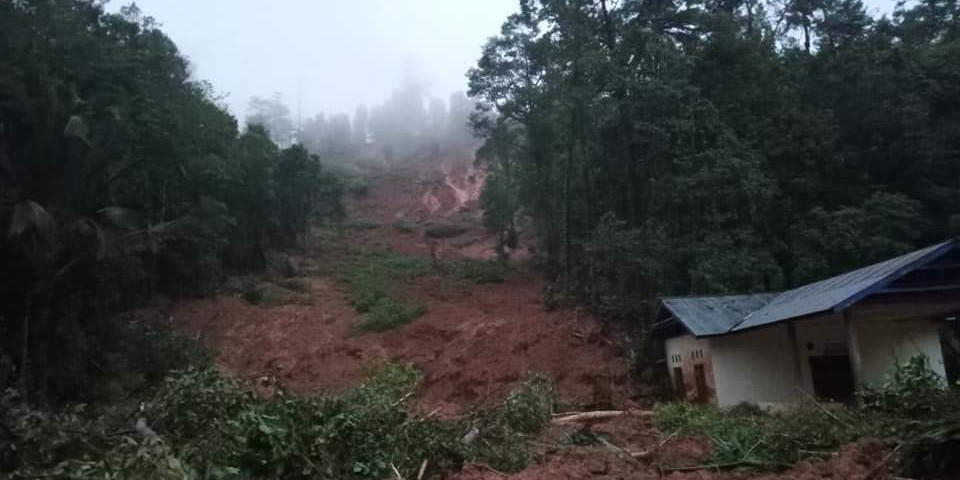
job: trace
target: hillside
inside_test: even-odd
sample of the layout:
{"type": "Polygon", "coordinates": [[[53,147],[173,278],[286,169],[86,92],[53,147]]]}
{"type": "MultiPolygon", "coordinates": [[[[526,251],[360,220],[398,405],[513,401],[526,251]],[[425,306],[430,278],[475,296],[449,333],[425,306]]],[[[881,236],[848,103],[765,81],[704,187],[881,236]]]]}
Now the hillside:
{"type": "Polygon", "coordinates": [[[386,362],[411,362],[424,371],[425,379],[418,396],[425,409],[441,408],[444,415],[452,415],[482,403],[497,400],[527,372],[545,372],[556,380],[563,400],[573,404],[621,405],[630,399],[628,368],[622,346],[615,345],[598,321],[584,311],[568,309],[548,312],[540,300],[542,285],[539,275],[518,261],[501,282],[480,285],[462,281],[451,282],[439,271],[391,287],[401,297],[427,306],[426,314],[407,325],[387,332],[357,334],[360,315],[350,304],[346,289],[335,267],[359,247],[384,248],[393,253],[429,258],[432,249],[440,264],[461,259],[491,259],[493,241],[479,226],[477,198],[483,176],[466,157],[435,162],[421,160],[406,166],[372,173],[369,193],[348,199],[348,231],[332,245],[317,241],[310,249],[290,258],[297,267],[296,278],[273,280],[302,289],[289,305],[257,306],[232,293],[171,303],[160,311],[141,312],[170,320],[179,329],[217,352],[218,363],[227,371],[251,380],[273,376],[285,387],[300,393],[333,392],[357,384],[371,369],[386,362]],[[441,222],[461,224],[466,231],[450,239],[426,239],[424,229],[441,222]],[[414,227],[401,230],[394,223],[405,219],[414,227]]]}
{"type": "MultiPolygon", "coordinates": [[[[556,382],[560,404],[575,410],[648,408],[653,400],[640,395],[649,388],[631,381],[627,347],[594,317],[579,309],[546,310],[542,304],[542,278],[525,260],[514,261],[502,283],[476,284],[452,279],[442,271],[442,265],[462,259],[487,259],[493,256],[491,237],[480,227],[475,184],[484,178],[465,156],[459,159],[430,160],[422,157],[406,165],[370,171],[368,194],[348,199],[348,233],[331,244],[327,234],[315,230],[315,245],[290,259],[296,266],[296,277],[271,281],[286,285],[302,285],[301,292],[272,306],[254,305],[235,293],[172,303],[162,310],[140,312],[169,322],[216,353],[218,365],[227,373],[249,380],[266,396],[278,386],[306,395],[339,392],[358,385],[377,365],[411,362],[425,374],[413,408],[422,415],[452,419],[501,402],[508,391],[530,372],[544,373],[556,382]],[[351,303],[341,270],[330,265],[343,265],[343,259],[369,248],[422,258],[436,257],[441,270],[391,286],[392,292],[404,299],[426,305],[426,313],[409,324],[382,332],[367,333],[357,328],[364,320],[351,303]],[[432,225],[454,222],[467,230],[449,239],[428,239],[424,232],[432,225]],[[399,221],[409,222],[414,228],[396,228],[399,221]]],[[[508,476],[487,466],[469,463],[452,478],[457,480],[662,478],[663,469],[701,466],[710,457],[710,442],[702,437],[686,437],[657,430],[647,416],[630,416],[570,426],[552,426],[540,433],[534,444],[536,463],[519,473],[508,476]],[[562,446],[582,433],[604,442],[562,446]]],[[[854,443],[823,462],[804,462],[780,475],[751,476],[678,470],[666,476],[675,479],[798,479],[862,478],[887,468],[881,463],[890,446],[877,440],[854,443]]]]}

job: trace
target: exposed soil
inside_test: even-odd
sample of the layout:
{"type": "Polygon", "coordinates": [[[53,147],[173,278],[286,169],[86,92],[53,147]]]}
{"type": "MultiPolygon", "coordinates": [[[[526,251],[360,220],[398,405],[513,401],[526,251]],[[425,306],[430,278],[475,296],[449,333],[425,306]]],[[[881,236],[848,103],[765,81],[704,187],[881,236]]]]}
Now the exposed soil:
{"type": "MultiPolygon", "coordinates": [[[[256,306],[232,294],[188,300],[140,313],[162,318],[216,352],[218,364],[227,371],[246,379],[276,378],[284,387],[299,393],[332,392],[355,385],[374,368],[386,362],[413,362],[425,373],[418,397],[422,408],[441,409],[436,415],[450,416],[486,402],[497,400],[528,372],[543,372],[555,378],[563,402],[607,406],[624,401],[629,395],[626,358],[591,316],[575,310],[546,311],[540,300],[541,284],[537,275],[518,267],[502,284],[472,285],[432,275],[396,287],[397,294],[427,306],[427,313],[410,324],[388,332],[359,334],[356,328],[361,319],[349,303],[343,286],[330,276],[309,276],[300,280],[305,288],[295,304],[272,307],[256,306]]],[[[437,164],[427,162],[375,173],[369,195],[349,200],[350,217],[370,219],[373,226],[348,232],[350,243],[379,244],[397,252],[445,259],[463,257],[492,257],[492,241],[479,225],[477,202],[484,175],[465,160],[437,164]],[[470,229],[453,239],[427,241],[421,232],[433,221],[455,222],[470,229]],[[394,226],[395,219],[409,219],[416,230],[408,233],[394,226]],[[436,201],[422,201],[428,195],[436,201]]],[[[332,259],[298,258],[296,264],[321,263],[332,259]]],[[[316,251],[309,255],[325,256],[331,252],[316,251]]]]}
{"type": "MultiPolygon", "coordinates": [[[[588,408],[625,408],[644,401],[630,385],[625,351],[594,317],[573,309],[548,311],[542,306],[540,275],[518,265],[502,284],[476,285],[453,282],[441,276],[426,276],[395,288],[395,294],[428,306],[428,313],[406,326],[378,334],[358,334],[356,327],[361,320],[335,277],[321,274],[323,268],[305,268],[295,304],[261,308],[231,294],[183,301],[140,312],[142,316],[161,318],[212,349],[222,370],[256,382],[273,378],[290,390],[306,394],[335,391],[357,385],[372,369],[386,362],[413,362],[426,376],[418,394],[419,408],[448,417],[497,400],[528,372],[542,372],[554,378],[562,401],[588,408]]],[[[451,477],[457,480],[511,479],[740,479],[785,480],[844,479],[879,480],[884,472],[875,469],[890,449],[877,441],[859,441],[826,461],[802,462],[782,474],[753,476],[741,471],[663,471],[662,467],[700,466],[710,456],[709,441],[703,438],[669,438],[652,427],[646,417],[625,417],[589,426],[609,443],[560,447],[573,431],[566,427],[550,427],[539,437],[537,462],[525,471],[507,476],[483,466],[469,465],[451,477]],[[642,459],[630,456],[643,451],[642,459]]],[[[479,194],[486,176],[465,157],[436,161],[422,160],[372,173],[369,195],[348,201],[349,216],[369,223],[348,233],[350,243],[382,246],[395,252],[436,258],[494,258],[494,239],[480,227],[479,194]],[[462,235],[442,240],[427,240],[423,233],[429,225],[441,222],[468,227],[462,235]]],[[[293,261],[303,267],[333,261],[330,251],[312,249],[293,261]]],[[[512,259],[521,261],[530,255],[523,234],[520,247],[512,253],[512,259]]]]}
{"type": "Polygon", "coordinates": [[[361,321],[334,280],[323,278],[309,279],[314,305],[288,305],[263,309],[231,295],[173,303],[162,314],[180,329],[218,352],[218,363],[226,370],[251,380],[274,375],[286,387],[301,393],[333,391],[357,384],[373,367],[388,362],[414,362],[426,376],[418,398],[426,408],[442,407],[441,414],[452,415],[482,402],[494,400],[528,372],[544,372],[555,378],[564,401],[583,404],[608,404],[621,401],[627,396],[627,368],[617,350],[609,346],[597,322],[572,310],[547,312],[539,305],[539,286],[528,276],[517,276],[500,284],[450,288],[440,277],[427,277],[400,289],[426,303],[429,312],[409,325],[379,334],[358,334],[355,327],[361,321]]]}

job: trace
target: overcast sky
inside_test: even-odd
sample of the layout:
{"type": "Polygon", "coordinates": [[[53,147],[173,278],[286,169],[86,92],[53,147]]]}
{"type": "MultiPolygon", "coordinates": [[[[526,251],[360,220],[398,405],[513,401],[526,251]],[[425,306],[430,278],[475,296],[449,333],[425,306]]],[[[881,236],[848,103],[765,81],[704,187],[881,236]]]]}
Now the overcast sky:
{"type": "MultiPolygon", "coordinates": [[[[445,99],[454,91],[466,89],[465,72],[476,61],[487,38],[497,34],[505,18],[516,10],[518,0],[137,0],[137,4],[145,14],[154,17],[193,65],[195,77],[211,81],[218,93],[230,95],[226,100],[234,114],[243,119],[250,96],[269,96],[275,91],[283,93],[286,102],[295,113],[299,93],[304,117],[323,111],[351,113],[359,102],[371,106],[381,103],[403,77],[406,64],[414,64],[417,75],[429,82],[431,93],[445,99]]],[[[130,1],[113,0],[108,6],[113,12],[130,1]]]]}
{"type": "MultiPolygon", "coordinates": [[[[466,89],[465,73],[475,62],[486,39],[496,34],[507,16],[517,10],[518,0],[137,0],[137,4],[145,14],[154,17],[192,63],[195,77],[210,81],[218,93],[228,95],[226,101],[235,115],[243,119],[250,96],[267,96],[280,91],[295,114],[299,96],[304,118],[317,113],[352,113],[358,102],[372,106],[381,103],[404,76],[405,65],[415,65],[415,73],[430,83],[432,94],[444,98],[454,91],[466,89]]],[[[872,14],[891,11],[895,0],[864,0],[872,14]]],[[[114,11],[129,1],[113,0],[108,7],[114,11]]]]}

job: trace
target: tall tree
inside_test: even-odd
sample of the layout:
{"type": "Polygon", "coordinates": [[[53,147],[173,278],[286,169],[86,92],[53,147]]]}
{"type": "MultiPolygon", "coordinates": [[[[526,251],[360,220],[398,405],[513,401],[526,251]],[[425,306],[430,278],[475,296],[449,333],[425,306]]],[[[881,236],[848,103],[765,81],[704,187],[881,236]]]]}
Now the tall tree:
{"type": "Polygon", "coordinates": [[[295,134],[295,127],[289,107],[286,106],[280,93],[275,93],[271,98],[252,97],[249,104],[246,120],[247,125],[260,125],[270,132],[271,137],[282,149],[292,144],[295,134]]]}

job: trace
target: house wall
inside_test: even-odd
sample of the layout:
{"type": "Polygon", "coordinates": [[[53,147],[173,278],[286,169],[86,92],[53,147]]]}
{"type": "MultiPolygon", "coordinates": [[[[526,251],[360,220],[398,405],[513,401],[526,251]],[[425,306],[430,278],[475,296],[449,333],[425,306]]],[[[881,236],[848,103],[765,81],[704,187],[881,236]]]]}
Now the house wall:
{"type": "Polygon", "coordinates": [[[683,397],[690,400],[715,401],[715,385],[710,342],[705,339],[698,339],[692,335],[687,334],[681,336],[673,337],[666,340],[665,345],[667,364],[672,386],[676,386],[675,368],[681,368],[684,387],[683,397]],[[708,390],[707,398],[698,398],[696,387],[696,365],[704,365],[706,383],[708,390]]]}
{"type": "MultiPolygon", "coordinates": [[[[798,357],[800,366],[800,381],[796,382],[796,373],[787,325],[779,325],[727,336],[709,338],[718,406],[731,406],[745,401],[765,406],[800,400],[807,395],[815,394],[809,357],[842,353],[847,347],[848,336],[842,315],[833,315],[826,317],[795,322],[798,357]]],[[[917,355],[926,355],[934,372],[946,378],[945,368],[940,343],[939,325],[935,322],[922,319],[896,320],[860,317],[853,320],[852,326],[860,351],[862,381],[867,385],[882,382],[894,369],[896,364],[917,355]]]]}
{"type": "Polygon", "coordinates": [[[852,325],[860,348],[862,382],[866,385],[883,381],[886,375],[892,373],[896,364],[904,362],[917,355],[924,355],[928,358],[931,369],[945,379],[946,375],[942,353],[938,323],[924,319],[904,320],[888,320],[884,321],[864,319],[854,321],[852,325]]]}
{"type": "Polygon", "coordinates": [[[777,325],[763,328],[729,336],[711,337],[709,341],[711,351],[718,406],[732,406],[744,402],[754,403],[764,407],[798,400],[802,395],[796,388],[796,368],[793,360],[792,347],[786,325],[777,325]]]}

